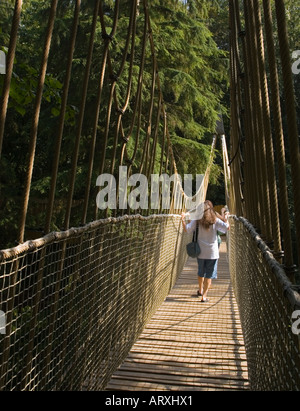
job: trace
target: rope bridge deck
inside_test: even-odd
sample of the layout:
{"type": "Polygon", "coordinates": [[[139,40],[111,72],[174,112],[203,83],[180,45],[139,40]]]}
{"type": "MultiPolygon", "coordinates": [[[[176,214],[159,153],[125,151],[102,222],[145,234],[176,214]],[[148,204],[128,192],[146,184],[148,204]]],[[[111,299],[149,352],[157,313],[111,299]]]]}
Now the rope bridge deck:
{"type": "Polygon", "coordinates": [[[197,289],[197,262],[193,259],[189,259],[175,285],[162,305],[156,312],[134,345],[125,361],[113,375],[106,390],[228,390],[244,390],[249,389],[246,355],[237,304],[233,293],[227,260],[226,243],[223,242],[220,249],[220,256],[218,274],[218,280],[215,280],[209,294],[210,299],[208,303],[203,304],[196,295],[197,289]]]}

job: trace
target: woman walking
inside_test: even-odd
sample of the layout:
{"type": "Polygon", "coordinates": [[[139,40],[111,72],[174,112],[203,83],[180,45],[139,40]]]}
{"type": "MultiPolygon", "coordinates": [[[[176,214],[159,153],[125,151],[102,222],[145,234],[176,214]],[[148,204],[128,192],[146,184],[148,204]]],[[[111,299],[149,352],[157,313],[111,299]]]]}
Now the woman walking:
{"type": "Polygon", "coordinates": [[[222,213],[222,220],[218,218],[213,208],[213,204],[208,199],[204,203],[204,209],[202,218],[199,220],[194,220],[186,224],[185,220],[186,214],[182,212],[182,219],[183,227],[186,232],[191,232],[195,230],[198,223],[198,236],[197,240],[201,251],[198,257],[198,279],[199,289],[197,293],[201,297],[201,302],[208,302],[207,294],[212,282],[212,279],[217,279],[217,267],[219,256],[219,251],[217,235],[218,230],[219,232],[226,233],[229,228],[228,219],[228,213],[223,208],[222,213]]]}

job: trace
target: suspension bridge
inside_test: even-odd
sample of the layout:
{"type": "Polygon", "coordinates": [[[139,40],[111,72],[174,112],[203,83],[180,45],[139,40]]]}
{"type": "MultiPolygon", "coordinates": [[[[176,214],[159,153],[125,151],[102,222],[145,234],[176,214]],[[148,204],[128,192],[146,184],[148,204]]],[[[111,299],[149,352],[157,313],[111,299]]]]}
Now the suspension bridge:
{"type": "MultiPolygon", "coordinates": [[[[210,301],[202,305],[196,295],[196,260],[187,259],[186,245],[192,238],[183,231],[180,214],[188,205],[179,177],[173,180],[170,205],[167,209],[159,202],[155,210],[138,207],[135,211],[129,207],[101,210],[96,206],[95,175],[111,174],[119,183],[118,167],[126,165],[128,179],[136,172],[149,180],[154,173],[179,176],[168,128],[168,117],[161,88],[148,2],[134,0],[124,9],[122,1],[114,1],[112,25],[107,26],[104,0],[95,0],[90,18],[90,27],[80,99],[69,163],[69,186],[64,198],[57,198],[60,172],[67,164],[60,158],[68,122],[68,100],[81,11],[81,0],[70,3],[71,23],[67,33],[69,39],[57,126],[53,133],[52,150],[52,173],[49,177],[49,198],[43,203],[32,196],[32,186],[41,135],[40,125],[55,23],[59,20],[57,12],[58,0],[49,0],[40,67],[32,110],[27,164],[18,205],[17,245],[0,250],[0,338],[0,389],[4,391],[85,390],[300,390],[300,339],[297,324],[300,302],[297,264],[300,248],[300,203],[300,158],[295,96],[284,0],[275,1],[275,22],[269,0],[229,1],[230,73],[230,149],[228,154],[225,132],[219,123],[212,141],[211,152],[203,182],[197,194],[203,201],[206,197],[216,144],[221,141],[224,167],[225,198],[230,210],[230,229],[221,246],[219,277],[213,284],[210,301]],[[115,47],[114,38],[124,25],[117,26],[122,13],[127,13],[126,42],[115,68],[112,63],[115,47]],[[86,112],[91,69],[96,60],[99,67],[99,77],[93,114],[86,112]],[[43,218],[42,234],[31,229],[25,222],[40,212],[43,218]],[[83,147],[87,147],[85,180],[78,174],[83,147]],[[291,177],[290,198],[287,188],[286,155],[290,162],[291,177]],[[87,118],[91,125],[89,139],[83,141],[83,129],[87,118]],[[101,55],[93,45],[100,29],[102,38],[101,55]],[[287,110],[285,131],[280,98],[283,94],[287,110]],[[79,199],[74,195],[79,180],[85,194],[79,199]],[[295,209],[293,216],[296,234],[293,238],[289,210],[295,209]],[[127,88],[118,88],[119,78],[127,78],[127,88]],[[145,66],[151,67],[152,77],[143,76],[145,66]],[[134,59],[138,59],[139,71],[134,70],[134,59]],[[279,75],[284,79],[280,90],[279,75]]],[[[0,112],[0,158],[6,155],[6,129],[9,123],[11,90],[23,3],[15,0],[3,77],[0,112]]],[[[116,190],[117,201],[123,192],[116,190]]]]}

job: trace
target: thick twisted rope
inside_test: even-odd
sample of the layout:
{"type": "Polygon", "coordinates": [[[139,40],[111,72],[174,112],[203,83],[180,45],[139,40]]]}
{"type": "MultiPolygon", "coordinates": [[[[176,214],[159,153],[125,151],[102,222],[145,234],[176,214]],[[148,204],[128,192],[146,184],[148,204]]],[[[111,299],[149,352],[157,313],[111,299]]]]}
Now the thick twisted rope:
{"type": "Polygon", "coordinates": [[[286,17],[285,6],[283,0],[279,0],[275,1],[278,32],[279,43],[284,87],[284,92],[287,110],[286,111],[291,164],[292,179],[295,214],[295,222],[298,241],[298,256],[300,256],[300,215],[298,211],[300,206],[300,164],[299,141],[299,136],[297,123],[296,106],[294,89],[292,72],[292,68],[289,45],[286,17]]]}
{"type": "Polygon", "coordinates": [[[280,207],[282,211],[280,218],[284,245],[284,259],[286,267],[293,267],[293,258],[291,234],[289,215],[287,211],[289,207],[288,202],[285,153],[285,147],[282,122],[282,116],[280,100],[279,80],[278,75],[273,32],[273,26],[271,4],[269,0],[263,0],[266,39],[268,55],[270,75],[270,82],[272,105],[274,120],[274,133],[277,157],[278,169],[279,191],[280,207]]]}
{"type": "Polygon", "coordinates": [[[0,159],[1,156],[3,141],[5,122],[8,103],[10,86],[11,82],[14,61],[17,41],[17,35],[19,26],[22,7],[22,0],[16,0],[15,5],[10,36],[10,40],[8,50],[8,54],[6,60],[6,73],[3,86],[1,99],[0,110],[0,159]]]}

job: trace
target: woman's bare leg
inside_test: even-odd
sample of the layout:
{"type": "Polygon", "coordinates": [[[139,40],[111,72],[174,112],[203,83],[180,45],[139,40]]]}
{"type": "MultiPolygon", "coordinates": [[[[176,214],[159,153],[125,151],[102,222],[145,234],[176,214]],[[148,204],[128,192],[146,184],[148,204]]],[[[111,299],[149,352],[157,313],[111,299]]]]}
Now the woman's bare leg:
{"type": "Polygon", "coordinates": [[[202,297],[203,293],[203,287],[204,279],[205,278],[201,277],[198,276],[199,292],[202,297]]]}
{"type": "Polygon", "coordinates": [[[213,280],[205,278],[204,280],[203,289],[203,294],[202,301],[205,301],[207,297],[207,293],[211,285],[212,281],[213,280]]]}

